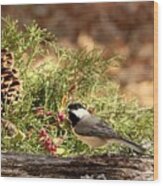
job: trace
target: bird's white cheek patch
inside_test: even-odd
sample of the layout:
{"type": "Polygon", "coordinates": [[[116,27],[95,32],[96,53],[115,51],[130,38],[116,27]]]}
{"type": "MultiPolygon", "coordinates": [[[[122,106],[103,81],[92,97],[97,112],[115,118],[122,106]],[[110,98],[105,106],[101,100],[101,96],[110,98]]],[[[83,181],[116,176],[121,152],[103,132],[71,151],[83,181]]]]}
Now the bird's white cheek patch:
{"type": "Polygon", "coordinates": [[[81,118],[85,116],[89,116],[90,114],[88,111],[82,108],[80,109],[71,111],[79,118],[81,118]]]}

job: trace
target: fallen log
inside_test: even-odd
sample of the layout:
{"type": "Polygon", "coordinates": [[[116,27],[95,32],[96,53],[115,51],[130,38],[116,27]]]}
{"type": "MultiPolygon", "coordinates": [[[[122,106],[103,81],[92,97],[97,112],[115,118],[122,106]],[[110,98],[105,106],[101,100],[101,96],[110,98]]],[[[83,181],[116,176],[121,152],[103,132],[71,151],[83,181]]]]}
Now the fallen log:
{"type": "Polygon", "coordinates": [[[58,178],[81,179],[97,179],[120,180],[153,180],[153,157],[130,157],[118,155],[108,155],[88,157],[78,156],[80,157],[74,157],[64,158],[51,156],[26,154],[14,153],[6,152],[8,153],[2,153],[1,160],[2,158],[1,165],[1,175],[5,177],[35,177],[58,178]]]}

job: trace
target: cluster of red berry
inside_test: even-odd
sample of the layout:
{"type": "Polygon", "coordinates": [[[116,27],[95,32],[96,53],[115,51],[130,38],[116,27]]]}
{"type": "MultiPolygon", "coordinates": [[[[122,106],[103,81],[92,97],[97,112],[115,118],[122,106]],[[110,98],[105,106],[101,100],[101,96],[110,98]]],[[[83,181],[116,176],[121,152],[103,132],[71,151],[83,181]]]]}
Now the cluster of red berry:
{"type": "Polygon", "coordinates": [[[57,150],[57,145],[55,145],[45,129],[43,127],[39,132],[39,139],[42,144],[46,150],[52,154],[53,155],[55,155],[57,150]]]}
{"type": "Polygon", "coordinates": [[[66,118],[64,113],[62,112],[58,112],[57,117],[57,119],[59,123],[64,121],[65,119],[66,118]]]}
{"type": "Polygon", "coordinates": [[[51,111],[47,111],[43,108],[45,107],[37,107],[33,109],[33,111],[36,116],[42,118],[40,117],[45,117],[46,115],[46,117],[54,115],[55,114],[51,111]]]}
{"type": "Polygon", "coordinates": [[[54,119],[54,121],[56,121],[60,123],[64,121],[66,117],[65,114],[61,111],[58,112],[56,116],[52,111],[44,111],[46,110],[42,107],[37,107],[33,109],[35,115],[40,118],[47,117],[53,117],[54,119]]]}

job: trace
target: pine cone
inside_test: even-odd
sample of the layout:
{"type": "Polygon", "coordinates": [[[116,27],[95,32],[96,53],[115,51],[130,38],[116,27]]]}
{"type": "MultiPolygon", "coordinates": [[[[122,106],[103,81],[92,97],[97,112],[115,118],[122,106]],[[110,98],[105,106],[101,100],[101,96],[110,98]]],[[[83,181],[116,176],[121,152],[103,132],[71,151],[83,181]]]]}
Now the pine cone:
{"type": "Polygon", "coordinates": [[[21,87],[21,83],[19,79],[19,77],[18,70],[14,68],[14,57],[13,53],[7,51],[7,49],[2,49],[1,52],[1,98],[2,104],[12,104],[13,102],[18,100],[20,92],[21,87]]]}
{"type": "Polygon", "coordinates": [[[1,121],[2,128],[5,129],[6,132],[8,136],[12,137],[17,134],[17,129],[15,125],[11,122],[2,118],[1,121]]]}

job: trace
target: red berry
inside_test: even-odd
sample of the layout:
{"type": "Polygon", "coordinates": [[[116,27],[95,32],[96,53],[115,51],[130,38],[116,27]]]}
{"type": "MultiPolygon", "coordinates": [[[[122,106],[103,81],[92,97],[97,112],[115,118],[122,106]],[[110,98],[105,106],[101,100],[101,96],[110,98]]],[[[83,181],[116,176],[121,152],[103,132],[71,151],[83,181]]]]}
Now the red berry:
{"type": "Polygon", "coordinates": [[[47,146],[51,145],[52,143],[51,139],[49,137],[46,141],[45,139],[44,145],[47,146]]]}
{"type": "Polygon", "coordinates": [[[46,114],[46,116],[51,116],[53,113],[51,111],[47,111],[46,114]]]}
{"type": "Polygon", "coordinates": [[[40,137],[46,137],[47,135],[47,133],[45,129],[41,129],[39,133],[40,137]]]}
{"type": "Polygon", "coordinates": [[[52,144],[48,144],[50,145],[46,146],[46,148],[50,153],[51,151],[52,144]]]}
{"type": "Polygon", "coordinates": [[[54,145],[51,146],[51,151],[56,152],[57,147],[54,145]]]}
{"type": "Polygon", "coordinates": [[[64,120],[65,118],[64,113],[59,112],[58,114],[58,118],[59,122],[65,121],[64,120]]]}

